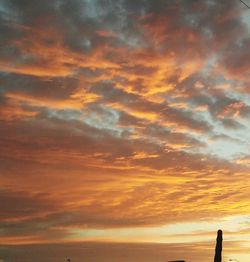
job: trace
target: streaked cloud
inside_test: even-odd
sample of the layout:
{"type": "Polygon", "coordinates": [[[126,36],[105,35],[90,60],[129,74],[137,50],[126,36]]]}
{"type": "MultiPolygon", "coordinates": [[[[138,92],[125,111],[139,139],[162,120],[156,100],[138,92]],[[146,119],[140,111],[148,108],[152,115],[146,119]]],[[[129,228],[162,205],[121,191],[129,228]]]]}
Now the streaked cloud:
{"type": "MultiPolygon", "coordinates": [[[[66,241],[102,240],[117,241],[118,231],[135,232],[126,236],[126,240],[132,242],[143,239],[144,229],[153,234],[155,242],[167,242],[166,236],[159,235],[157,241],[157,228],[168,227],[176,223],[196,223],[200,220],[205,221],[218,220],[229,217],[249,216],[249,117],[250,113],[248,44],[249,40],[248,10],[238,1],[150,1],[146,0],[130,1],[79,0],[75,1],[20,1],[12,0],[0,2],[0,122],[0,176],[1,236],[9,244],[62,242],[66,241]]],[[[189,231],[187,238],[192,242],[203,236],[206,242],[212,235],[212,229],[205,225],[202,232],[189,231]]],[[[238,248],[240,240],[249,241],[242,227],[233,246],[238,248]]],[[[181,243],[181,236],[169,237],[169,241],[181,243]]]]}

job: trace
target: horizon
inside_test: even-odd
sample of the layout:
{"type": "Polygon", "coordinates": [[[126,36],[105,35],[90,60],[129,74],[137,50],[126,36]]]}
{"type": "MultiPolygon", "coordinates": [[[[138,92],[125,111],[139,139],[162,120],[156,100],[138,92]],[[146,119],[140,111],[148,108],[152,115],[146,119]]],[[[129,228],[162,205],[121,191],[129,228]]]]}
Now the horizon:
{"type": "Polygon", "coordinates": [[[53,249],[44,250],[45,245],[52,245],[61,259],[64,245],[68,245],[73,262],[80,260],[81,255],[94,262],[111,260],[122,262],[124,253],[133,262],[138,258],[142,261],[151,261],[155,255],[159,262],[163,259],[207,262],[213,260],[215,233],[220,227],[225,235],[223,253],[224,262],[235,259],[241,262],[246,262],[250,248],[250,26],[250,0],[170,0],[36,0],[1,0],[0,5],[0,261],[8,259],[32,260],[38,251],[41,261],[55,255],[53,249]],[[81,250],[80,245],[89,245],[91,252],[81,250]],[[78,252],[74,260],[73,248],[73,242],[78,252]],[[161,245],[172,247],[171,251],[163,249],[161,245]],[[110,259],[107,244],[113,253],[110,259]],[[153,249],[153,242],[157,247],[158,254],[153,249]],[[179,249],[184,249],[179,258],[179,249]]]}
{"type": "MultiPolygon", "coordinates": [[[[113,262],[117,261],[146,262],[159,262],[164,261],[173,262],[177,261],[194,262],[202,261],[206,262],[214,260],[215,248],[216,241],[211,241],[196,243],[174,243],[170,244],[162,243],[128,243],[96,242],[90,242],[47,243],[12,245],[4,245],[0,247],[2,257],[0,259],[1,262],[11,261],[28,262],[36,261],[37,262],[42,262],[46,257],[46,261],[56,262],[69,260],[73,262],[87,261],[91,262],[98,261],[106,261],[113,262]]],[[[230,242],[233,242],[225,239],[223,234],[222,261],[241,261],[247,259],[246,252],[248,249],[243,250],[239,245],[237,250],[235,244],[230,242]],[[238,255],[238,259],[234,258],[238,255]]]]}
{"type": "MultiPolygon", "coordinates": [[[[212,261],[216,253],[220,251],[222,260],[216,260],[216,262],[227,261],[246,261],[247,257],[248,247],[243,248],[227,238],[229,237],[224,235],[225,231],[223,234],[222,249],[217,249],[218,234],[217,236],[217,240],[211,241],[211,238],[209,241],[186,243],[174,243],[134,242],[122,242],[82,241],[54,243],[52,242],[44,243],[24,243],[17,245],[0,245],[1,262],[15,261],[24,262],[33,262],[31,261],[42,262],[46,257],[46,261],[50,262],[69,261],[79,262],[83,260],[91,262],[98,261],[106,261],[113,262],[118,261],[143,262],[159,262],[163,261],[172,262],[176,262],[180,261],[187,262],[198,262],[202,260],[204,262],[212,261]],[[180,260],[180,257],[185,258],[185,260],[180,260]]],[[[220,230],[218,230],[217,235],[220,230]]]]}

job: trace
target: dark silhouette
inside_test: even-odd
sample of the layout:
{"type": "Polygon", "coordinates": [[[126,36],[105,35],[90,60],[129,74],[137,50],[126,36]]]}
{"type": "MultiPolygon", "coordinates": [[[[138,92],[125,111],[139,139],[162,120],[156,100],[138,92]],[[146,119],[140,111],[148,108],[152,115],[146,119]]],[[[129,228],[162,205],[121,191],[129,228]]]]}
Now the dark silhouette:
{"type": "Polygon", "coordinates": [[[221,262],[222,245],[222,239],[223,241],[222,234],[222,230],[218,230],[217,235],[216,244],[215,253],[214,262],[221,262]]]}
{"type": "Polygon", "coordinates": [[[170,262],[185,262],[185,260],[176,260],[174,261],[167,261],[170,262]]]}
{"type": "Polygon", "coordinates": [[[71,262],[71,259],[69,258],[68,257],[67,262],[71,262]]]}

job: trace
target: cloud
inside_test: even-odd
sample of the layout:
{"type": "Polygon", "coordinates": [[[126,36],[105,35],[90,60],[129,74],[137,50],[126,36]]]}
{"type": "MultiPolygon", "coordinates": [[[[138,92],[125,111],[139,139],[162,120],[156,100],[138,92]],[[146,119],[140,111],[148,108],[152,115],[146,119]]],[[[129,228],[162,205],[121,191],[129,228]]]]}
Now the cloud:
{"type": "Polygon", "coordinates": [[[46,202],[46,196],[41,193],[32,195],[23,191],[17,192],[2,189],[0,193],[1,203],[1,220],[3,221],[23,219],[38,215],[39,216],[41,211],[45,210],[45,212],[49,212],[49,209],[55,209],[55,203],[50,204],[48,200],[46,202]]]}
{"type": "Polygon", "coordinates": [[[174,2],[141,0],[137,1],[81,1],[21,1],[11,0],[0,3],[0,36],[1,40],[0,79],[0,159],[2,218],[1,233],[8,243],[29,243],[65,241],[72,237],[72,230],[135,227],[169,224],[185,220],[214,218],[248,212],[249,200],[247,182],[249,171],[248,157],[242,146],[249,139],[248,130],[250,100],[247,94],[248,72],[247,45],[249,41],[247,28],[242,19],[243,9],[238,1],[189,1],[183,0],[174,2]],[[214,141],[221,143],[223,150],[214,150],[214,141]],[[230,147],[229,141],[233,141],[238,147],[230,147]],[[234,152],[229,157],[224,151],[234,152]]]}

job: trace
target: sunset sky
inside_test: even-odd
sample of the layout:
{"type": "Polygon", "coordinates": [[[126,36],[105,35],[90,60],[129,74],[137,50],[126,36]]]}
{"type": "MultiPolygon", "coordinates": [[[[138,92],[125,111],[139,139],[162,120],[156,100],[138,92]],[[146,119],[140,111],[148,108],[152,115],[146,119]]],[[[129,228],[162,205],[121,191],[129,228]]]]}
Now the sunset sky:
{"type": "MultiPolygon", "coordinates": [[[[224,260],[237,259],[241,262],[249,262],[250,246],[250,10],[239,0],[0,0],[0,246],[0,261],[6,261],[12,250],[26,249],[28,244],[35,244],[35,248],[58,244],[62,245],[84,242],[94,250],[101,250],[102,258],[94,258],[90,253],[88,261],[99,262],[112,261],[116,262],[127,261],[111,256],[106,245],[124,245],[131,262],[147,261],[160,262],[168,259],[185,259],[189,261],[212,261],[217,228],[222,228],[224,232],[224,260]],[[138,259],[139,250],[134,257],[130,245],[142,246],[141,250],[147,250],[143,258],[138,259]],[[172,252],[161,255],[163,243],[172,252]],[[157,250],[151,246],[157,243],[157,250]]],[[[30,257],[26,257],[25,262],[37,253],[30,245],[30,257]]],[[[244,2],[250,5],[250,0],[244,2]]]]}

